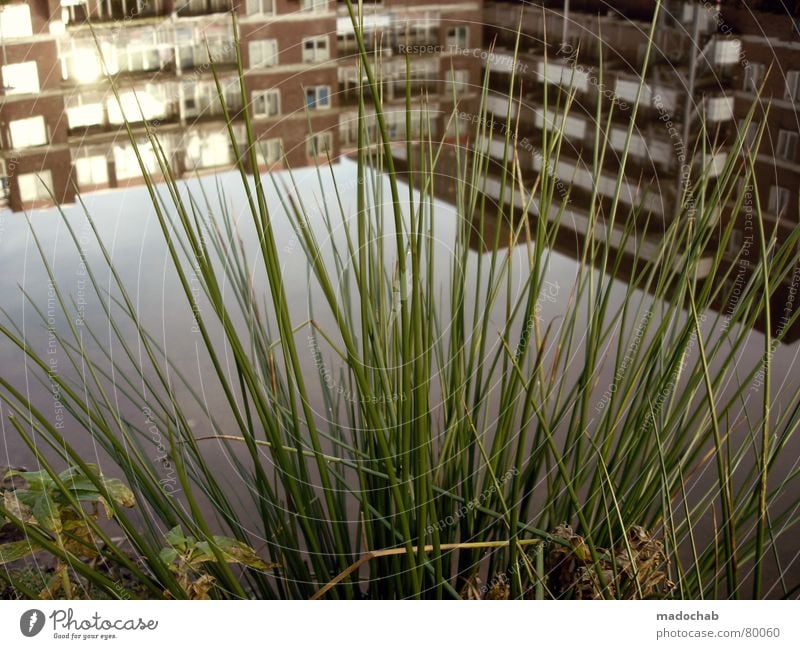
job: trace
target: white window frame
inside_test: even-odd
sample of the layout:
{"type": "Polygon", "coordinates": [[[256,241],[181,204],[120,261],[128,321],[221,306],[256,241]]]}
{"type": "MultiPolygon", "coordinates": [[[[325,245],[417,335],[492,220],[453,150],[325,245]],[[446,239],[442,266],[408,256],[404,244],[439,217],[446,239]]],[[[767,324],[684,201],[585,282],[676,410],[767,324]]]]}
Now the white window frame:
{"type": "Polygon", "coordinates": [[[107,184],[109,180],[108,173],[108,164],[106,156],[101,154],[83,156],[75,159],[74,164],[78,186],[85,187],[107,184]]]}
{"type": "Polygon", "coordinates": [[[310,12],[323,12],[328,10],[329,0],[301,0],[300,10],[310,12]]]}
{"type": "Polygon", "coordinates": [[[789,202],[791,198],[791,194],[790,190],[784,187],[772,185],[770,189],[768,203],[768,211],[773,214],[780,216],[788,207],[789,202]]]}
{"type": "MultiPolygon", "coordinates": [[[[208,13],[222,13],[227,11],[227,4],[219,0],[183,0],[176,3],[175,10],[180,14],[180,10],[189,8],[193,15],[208,13]]],[[[140,5],[144,4],[143,0],[137,0],[140,5]]]]}
{"type": "Polygon", "coordinates": [[[469,27],[466,25],[458,25],[456,26],[447,27],[446,44],[449,49],[464,50],[468,48],[469,42],[469,27]]]}
{"type": "Polygon", "coordinates": [[[775,154],[775,156],[788,161],[794,161],[796,156],[798,142],[800,139],[800,134],[795,131],[780,129],[779,131],[775,154]]]}
{"type": "Polygon", "coordinates": [[[331,108],[331,88],[329,85],[321,84],[319,85],[309,86],[304,89],[305,105],[309,110],[325,110],[331,108]],[[313,103],[309,105],[309,93],[313,94],[313,103]]]}
{"type": "Polygon", "coordinates": [[[743,91],[757,91],[763,79],[766,69],[764,64],[752,62],[744,69],[743,91]]]}
{"type": "Polygon", "coordinates": [[[17,149],[41,146],[45,145],[49,143],[49,135],[47,125],[43,116],[39,115],[26,118],[10,121],[8,125],[11,144],[13,149],[17,149]]]}
{"type": "Polygon", "coordinates": [[[275,10],[276,0],[247,0],[246,5],[246,11],[247,15],[275,15],[275,10]]]}
{"type": "Polygon", "coordinates": [[[306,154],[308,158],[313,158],[325,155],[326,153],[331,154],[333,153],[333,134],[328,131],[322,132],[310,135],[306,140],[306,154]]]}
{"type": "Polygon", "coordinates": [[[302,61],[305,63],[315,63],[329,60],[330,54],[329,38],[327,35],[311,36],[302,39],[302,61]],[[308,48],[310,43],[314,47],[308,48]],[[323,44],[321,48],[319,44],[323,44]]]}
{"type": "Polygon", "coordinates": [[[53,190],[52,172],[49,170],[42,170],[38,172],[19,175],[17,179],[20,198],[22,202],[51,201],[52,199],[47,189],[53,190]]]}
{"type": "Polygon", "coordinates": [[[231,165],[233,156],[231,144],[225,131],[192,131],[187,139],[183,143],[185,165],[190,169],[210,169],[231,165]]]}
{"type": "MultiPolygon", "coordinates": [[[[125,181],[143,177],[141,166],[144,166],[145,170],[150,174],[160,173],[158,159],[152,145],[149,141],[141,141],[136,144],[141,161],[141,165],[130,142],[120,146],[115,145],[113,151],[116,179],[125,181]]],[[[165,151],[165,155],[169,156],[169,152],[165,151]]]]}
{"type": "Polygon", "coordinates": [[[103,125],[107,122],[106,102],[107,98],[103,92],[96,92],[78,93],[65,98],[65,110],[67,117],[67,124],[69,129],[84,128],[103,125]]]}
{"type": "Polygon", "coordinates": [[[2,79],[4,90],[6,95],[28,94],[34,94],[40,92],[40,85],[37,62],[33,60],[17,63],[7,64],[2,66],[2,79]]]}
{"type": "MultiPolygon", "coordinates": [[[[747,129],[742,136],[742,145],[746,148],[752,148],[756,142],[760,128],[760,122],[751,121],[747,126],[747,129]]],[[[746,120],[740,119],[738,123],[738,127],[739,133],[745,129],[745,124],[746,120]]]]}
{"type": "Polygon", "coordinates": [[[728,252],[733,255],[737,254],[742,248],[744,239],[742,230],[736,229],[734,228],[731,232],[730,237],[728,241],[728,252]]]}
{"type": "Polygon", "coordinates": [[[271,39],[262,39],[251,41],[248,47],[250,68],[260,68],[273,67],[278,65],[278,40],[273,38],[271,39]]]}
{"type": "Polygon", "coordinates": [[[266,90],[257,90],[252,92],[251,97],[251,104],[253,108],[252,112],[255,117],[262,117],[266,118],[278,116],[281,114],[281,100],[280,91],[277,89],[268,89],[266,90]],[[268,111],[264,113],[256,111],[256,104],[257,100],[264,100],[265,107],[269,106],[270,101],[267,97],[275,97],[276,112],[272,114],[268,111]]]}
{"type": "Polygon", "coordinates": [[[27,3],[16,3],[3,6],[0,12],[0,38],[4,39],[23,38],[32,36],[33,32],[30,8],[27,3]]]}
{"type": "Polygon", "coordinates": [[[449,69],[446,77],[447,85],[447,97],[451,97],[455,94],[456,97],[466,94],[470,91],[469,82],[469,69],[449,69]],[[455,86],[455,93],[452,92],[455,86]]]}
{"type": "Polygon", "coordinates": [[[796,100],[800,100],[800,70],[789,70],[786,75],[786,85],[784,98],[791,101],[796,100]]]}
{"type": "Polygon", "coordinates": [[[257,162],[260,165],[273,165],[281,160],[283,151],[282,138],[278,137],[261,140],[255,142],[257,162]]]}

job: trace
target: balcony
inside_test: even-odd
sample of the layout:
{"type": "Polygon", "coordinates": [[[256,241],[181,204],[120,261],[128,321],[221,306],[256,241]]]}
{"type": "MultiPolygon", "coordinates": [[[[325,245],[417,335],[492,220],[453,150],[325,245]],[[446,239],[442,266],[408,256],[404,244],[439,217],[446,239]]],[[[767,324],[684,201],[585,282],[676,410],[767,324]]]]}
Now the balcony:
{"type": "Polygon", "coordinates": [[[225,13],[229,11],[230,7],[228,0],[181,0],[175,3],[175,7],[178,17],[192,17],[220,13],[225,13]]]}
{"type": "Polygon", "coordinates": [[[0,179],[0,208],[8,207],[10,198],[9,179],[7,176],[2,176],[0,179]]]}
{"type": "MultiPolygon", "coordinates": [[[[355,84],[350,84],[340,83],[338,87],[337,99],[340,106],[358,106],[359,102],[359,87],[355,84]]],[[[365,104],[372,103],[372,96],[371,86],[365,83],[362,87],[365,104]]],[[[382,92],[384,99],[388,96],[389,89],[386,83],[378,86],[382,92]]]]}
{"type": "Polygon", "coordinates": [[[119,130],[127,120],[132,126],[146,121],[162,123],[177,122],[180,116],[180,108],[176,88],[152,86],[120,91],[119,100],[101,91],[88,92],[72,96],[67,99],[66,113],[69,136],[83,136],[119,130]]]}
{"type": "Polygon", "coordinates": [[[80,25],[90,20],[95,23],[142,19],[168,15],[168,6],[164,0],[105,0],[99,3],[92,3],[88,0],[60,0],[62,20],[66,25],[80,25]]]}

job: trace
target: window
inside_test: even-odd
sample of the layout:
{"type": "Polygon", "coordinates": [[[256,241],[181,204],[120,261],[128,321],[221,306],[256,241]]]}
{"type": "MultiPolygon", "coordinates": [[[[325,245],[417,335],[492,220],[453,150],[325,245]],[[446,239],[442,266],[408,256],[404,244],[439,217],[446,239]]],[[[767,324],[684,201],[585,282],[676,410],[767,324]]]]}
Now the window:
{"type": "Polygon", "coordinates": [[[249,57],[250,67],[268,67],[277,65],[278,61],[278,44],[276,39],[267,39],[254,41],[249,43],[249,57]]]}
{"type": "Polygon", "coordinates": [[[418,45],[433,45],[438,44],[438,36],[437,27],[432,20],[420,19],[415,21],[411,20],[405,23],[401,29],[395,32],[394,39],[397,39],[397,44],[418,45]]]}
{"type": "Polygon", "coordinates": [[[796,132],[782,129],[780,129],[776,149],[776,156],[789,161],[794,161],[795,159],[797,149],[798,139],[800,139],[800,134],[796,132]]]}
{"type": "Polygon", "coordinates": [[[304,63],[310,63],[324,61],[329,58],[328,36],[318,36],[303,39],[303,49],[302,58],[304,63]]]}
{"type": "Polygon", "coordinates": [[[255,91],[252,95],[252,108],[254,116],[259,117],[272,117],[280,114],[280,94],[278,89],[262,91],[255,91]]]}
{"type": "Polygon", "coordinates": [[[367,143],[376,143],[377,129],[376,116],[373,114],[366,114],[360,124],[357,112],[341,114],[339,124],[340,143],[349,146],[355,146],[358,142],[359,130],[363,128],[365,138],[367,143]]]}
{"type": "Polygon", "coordinates": [[[446,126],[446,135],[449,137],[455,137],[457,134],[462,137],[471,135],[474,131],[468,118],[461,114],[460,111],[456,111],[450,118],[449,116],[446,126]]]}
{"type": "Polygon", "coordinates": [[[758,90],[762,82],[764,76],[765,70],[764,64],[758,63],[750,63],[744,70],[744,75],[743,90],[748,91],[754,91],[758,90]]]}
{"type": "Polygon", "coordinates": [[[711,122],[719,122],[731,120],[734,116],[734,97],[721,96],[723,97],[707,97],[705,100],[705,109],[706,119],[711,122]]]}
{"type": "Polygon", "coordinates": [[[72,129],[100,125],[105,123],[104,103],[105,93],[101,92],[97,93],[84,93],[67,96],[65,100],[68,128],[72,129]]]}
{"type": "Polygon", "coordinates": [[[174,31],[174,38],[167,32],[163,33],[162,54],[166,60],[171,60],[173,48],[177,45],[177,55],[176,64],[183,70],[191,69],[197,67],[209,67],[212,60],[214,64],[231,64],[236,62],[236,50],[233,44],[234,40],[231,25],[208,24],[204,26],[179,24],[174,31]]]}
{"type": "Polygon", "coordinates": [[[81,187],[105,184],[108,182],[108,176],[107,161],[105,155],[92,155],[75,159],[75,166],[78,185],[81,187]]]}
{"type": "Polygon", "coordinates": [[[282,142],[281,138],[271,138],[266,140],[255,142],[257,161],[259,165],[270,165],[280,161],[282,153],[282,142]]]}
{"type": "MultiPolygon", "coordinates": [[[[357,42],[354,33],[345,33],[347,34],[337,33],[337,52],[340,57],[355,54],[359,51],[357,42]]],[[[369,42],[365,43],[369,51],[369,42]]],[[[365,34],[365,38],[369,35],[365,34]]]]}
{"type": "MultiPolygon", "coordinates": [[[[135,178],[142,178],[143,174],[138,161],[134,147],[130,144],[123,145],[114,147],[114,161],[117,180],[125,180],[135,178]]],[[[160,171],[157,157],[152,145],[149,141],[147,142],[138,142],[137,145],[138,152],[141,157],[144,169],[150,174],[154,174],[160,171]]],[[[168,158],[170,154],[166,149],[164,155],[168,158]]]]}
{"type": "Polygon", "coordinates": [[[398,140],[405,137],[406,131],[406,123],[405,116],[399,111],[395,110],[387,113],[385,116],[385,120],[387,133],[392,140],[398,140]]]}
{"type": "MultiPolygon", "coordinates": [[[[177,12],[179,16],[190,16],[208,13],[217,13],[226,12],[229,7],[227,0],[184,0],[183,2],[179,2],[177,8],[177,12]]],[[[147,6],[146,0],[140,0],[140,4],[147,6]]]]}
{"type": "Polygon", "coordinates": [[[468,26],[457,26],[455,27],[449,27],[447,31],[447,48],[461,50],[468,48],[468,26]]]}
{"type": "Polygon", "coordinates": [[[325,85],[324,85],[310,87],[305,89],[306,104],[309,109],[317,109],[330,107],[330,86],[325,85]]]}
{"type": "Polygon", "coordinates": [[[21,148],[37,146],[47,144],[48,139],[46,126],[43,115],[29,118],[11,121],[9,124],[9,129],[11,137],[12,147],[17,148],[21,148]]]}
{"type": "Polygon", "coordinates": [[[118,96],[107,97],[106,106],[108,121],[112,124],[123,124],[126,120],[133,123],[148,120],[162,119],[168,116],[168,103],[165,86],[158,84],[148,84],[143,88],[118,92],[118,96]]]}
{"type": "Polygon", "coordinates": [[[738,229],[732,229],[728,243],[728,253],[732,255],[738,254],[742,248],[743,244],[743,232],[738,229]]]}
{"type": "MultiPolygon", "coordinates": [[[[180,114],[182,118],[194,118],[202,116],[223,115],[222,103],[216,85],[213,80],[199,82],[189,81],[182,82],[178,90],[180,97],[180,114]]],[[[239,111],[243,104],[238,78],[228,78],[220,80],[224,101],[229,111],[239,111]]],[[[154,91],[165,90],[169,93],[173,92],[168,85],[158,86],[156,83],[154,91]]],[[[174,114],[174,107],[165,103],[166,108],[170,111],[169,114],[174,114]]],[[[167,94],[168,99],[172,94],[167,94]]]]}
{"type": "Polygon", "coordinates": [[[0,8],[0,35],[3,39],[10,38],[27,37],[33,34],[30,10],[28,4],[11,4],[0,8]]]}
{"type": "Polygon", "coordinates": [[[786,78],[786,86],[785,99],[790,100],[800,100],[800,70],[792,70],[787,73],[786,78]]]}
{"type": "MultiPolygon", "coordinates": [[[[115,67],[121,72],[130,72],[155,71],[161,68],[161,59],[155,31],[149,33],[139,30],[135,31],[131,30],[126,42],[119,41],[114,46],[115,58],[115,67]]],[[[213,54],[215,44],[210,36],[208,46],[213,54]]],[[[96,45],[89,44],[91,54],[96,55],[96,45]]],[[[205,44],[202,48],[205,52],[205,44]]]]}
{"type": "Polygon", "coordinates": [[[316,12],[323,11],[327,10],[328,0],[301,0],[301,11],[311,11],[316,12]]]}
{"type": "Polygon", "coordinates": [[[120,71],[117,63],[118,52],[113,43],[106,41],[100,42],[100,48],[105,65],[103,66],[97,52],[97,45],[88,39],[75,37],[65,41],[58,41],[59,55],[61,61],[62,75],[63,80],[72,80],[82,83],[88,83],[96,80],[106,73],[115,74],[120,71]]]}
{"type": "Polygon", "coordinates": [[[51,200],[51,194],[53,185],[52,178],[52,174],[50,170],[43,170],[37,173],[22,174],[18,176],[18,184],[21,200],[25,202],[47,200],[51,200]]]}
{"type": "Polygon", "coordinates": [[[306,153],[308,157],[316,157],[332,153],[332,134],[327,132],[310,135],[306,142],[306,153]]]}
{"type": "Polygon", "coordinates": [[[6,95],[16,94],[38,93],[40,89],[38,70],[35,60],[21,63],[11,64],[2,66],[2,79],[6,95]]]}
{"type": "Polygon", "coordinates": [[[229,165],[232,160],[232,148],[226,132],[209,132],[203,133],[193,132],[185,143],[185,166],[190,169],[207,168],[229,165]]]}
{"type": "Polygon", "coordinates": [[[271,15],[275,13],[275,0],[247,0],[246,9],[248,15],[264,14],[271,15]]]}
{"type": "Polygon", "coordinates": [[[469,70],[449,70],[447,74],[447,82],[448,86],[447,91],[447,96],[450,97],[454,94],[457,96],[463,95],[469,91],[469,70]]]}
{"type": "Polygon", "coordinates": [[[768,211],[779,216],[788,208],[791,194],[790,195],[790,190],[783,187],[773,185],[770,189],[768,207],[768,211]]]}
{"type": "Polygon", "coordinates": [[[742,139],[743,137],[743,146],[746,148],[752,148],[756,143],[756,139],[760,129],[760,123],[751,121],[746,127],[746,120],[739,120],[738,127],[740,132],[743,132],[742,139]]]}

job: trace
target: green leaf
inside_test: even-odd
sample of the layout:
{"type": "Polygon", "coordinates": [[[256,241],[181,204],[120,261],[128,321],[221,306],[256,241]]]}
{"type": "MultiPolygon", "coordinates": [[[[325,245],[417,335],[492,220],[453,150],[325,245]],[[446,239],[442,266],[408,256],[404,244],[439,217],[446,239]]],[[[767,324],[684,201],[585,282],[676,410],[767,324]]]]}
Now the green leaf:
{"type": "Polygon", "coordinates": [[[99,493],[95,490],[91,491],[87,490],[77,490],[73,492],[73,496],[80,502],[93,502],[99,500],[101,497],[99,493]]]}
{"type": "Polygon", "coordinates": [[[39,550],[40,549],[35,547],[27,540],[23,540],[1,545],[0,546],[0,566],[23,558],[39,550]]]}
{"type": "Polygon", "coordinates": [[[262,570],[267,570],[279,567],[281,565],[273,563],[269,564],[263,561],[250,546],[229,537],[218,536],[214,536],[214,541],[226,557],[229,563],[235,563],[262,570]]]}
{"type": "Polygon", "coordinates": [[[6,492],[11,498],[25,505],[29,508],[32,508],[41,492],[39,490],[31,491],[20,489],[18,489],[13,492],[6,492]]]}
{"type": "Polygon", "coordinates": [[[179,555],[178,551],[174,548],[170,547],[171,548],[164,548],[160,551],[159,556],[160,560],[167,565],[171,564],[177,559],[179,555]]]}
{"type": "Polygon", "coordinates": [[[56,534],[60,533],[62,529],[61,514],[60,506],[52,499],[48,491],[42,491],[38,496],[32,508],[33,515],[41,527],[48,531],[56,534]]]}
{"type": "Polygon", "coordinates": [[[164,534],[164,538],[169,545],[175,548],[182,549],[186,549],[187,540],[179,524],[164,534]]]}
{"type": "Polygon", "coordinates": [[[29,490],[43,490],[54,483],[47,472],[43,470],[34,472],[30,472],[11,470],[6,474],[6,478],[17,476],[21,477],[27,482],[29,490]]]}
{"type": "Polygon", "coordinates": [[[65,486],[74,492],[91,492],[95,494],[99,493],[97,488],[91,480],[84,476],[74,476],[63,480],[65,486]]]}
{"type": "Polygon", "coordinates": [[[115,479],[109,479],[103,478],[103,482],[109,494],[114,501],[124,507],[135,507],[135,498],[133,493],[122,481],[115,479]]]}

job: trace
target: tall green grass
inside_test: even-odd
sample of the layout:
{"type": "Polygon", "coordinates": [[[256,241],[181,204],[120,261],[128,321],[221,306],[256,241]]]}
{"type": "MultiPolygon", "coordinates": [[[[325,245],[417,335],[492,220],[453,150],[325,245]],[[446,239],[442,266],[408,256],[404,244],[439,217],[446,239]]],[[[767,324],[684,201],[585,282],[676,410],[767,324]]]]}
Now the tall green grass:
{"type": "MultiPolygon", "coordinates": [[[[546,557],[578,557],[595,581],[595,597],[652,595],[631,530],[661,539],[667,561],[660,566],[676,587],[660,595],[683,598],[788,596],[797,590],[776,548],[797,532],[798,472],[791,459],[800,408],[800,386],[770,391],[770,359],[783,334],[764,337],[764,357],[742,367],[753,324],[770,319],[770,295],[796,265],[798,231],[781,241],[755,201],[761,257],[732,309],[724,315],[709,308],[725,300],[723,279],[735,273],[723,257],[735,217],[747,207],[737,181],[753,182],[753,162],[740,134],[718,179],[698,169],[675,217],[658,233],[656,258],[642,258],[644,212],[619,200],[635,121],[632,117],[611,208],[602,210],[596,188],[589,213],[592,232],[580,245],[575,280],[567,284],[548,272],[570,198],[557,192],[558,179],[547,173],[526,179],[516,154],[507,153],[499,174],[501,200],[495,205],[484,193],[490,173],[489,157],[477,143],[492,137],[495,127],[486,112],[487,75],[472,132],[460,133],[460,148],[434,138],[428,117],[407,147],[408,174],[396,170],[380,97],[379,70],[364,47],[357,9],[348,2],[378,122],[377,142],[360,121],[355,214],[346,210],[334,164],[318,166],[319,189],[329,188],[321,215],[294,178],[255,174],[257,145],[248,108],[242,112],[248,141],[236,142],[233,115],[225,114],[257,243],[239,241],[225,197],[186,194],[151,128],[147,133],[159,156],[162,186],[141,168],[185,307],[192,310],[212,374],[198,387],[182,362],[142,325],[142,313],[89,212],[84,213],[103,261],[87,269],[111,339],[87,323],[80,333],[72,323],[57,339],[76,377],[49,374],[47,359],[12,322],[0,325],[5,342],[16,346],[39,381],[56,384],[72,420],[66,436],[19,386],[0,376],[0,399],[14,429],[92,533],[60,543],[35,521],[21,519],[6,503],[0,513],[81,579],[117,598],[128,594],[109,574],[130,574],[146,597],[197,595],[164,559],[175,526],[206,546],[203,567],[213,597],[457,598],[500,575],[510,597],[576,596],[576,590],[555,591],[555,565],[546,557]],[[294,319],[275,229],[277,221],[289,221],[307,258],[310,281],[323,297],[305,321],[294,319]],[[87,437],[100,445],[137,499],[133,513],[119,507],[73,443],[87,437]],[[112,511],[113,531],[83,510],[58,477],[66,465],[83,470],[112,511]],[[449,253],[435,244],[441,220],[436,194],[444,159],[455,190],[456,232],[449,253]],[[163,434],[181,491],[165,492],[147,430],[151,423],[163,434]],[[275,568],[234,567],[218,533],[252,547],[275,568]],[[309,342],[335,357],[334,382],[303,370],[309,342]],[[226,451],[248,489],[233,489],[211,464],[215,443],[226,451]],[[633,270],[623,284],[615,279],[630,262],[608,239],[615,223],[635,245],[633,270]],[[547,321],[539,317],[542,296],[557,278],[563,317],[547,321]],[[214,440],[196,438],[189,421],[198,410],[214,440]],[[763,371],[760,408],[741,409],[763,371]],[[619,586],[624,563],[633,582],[629,592],[619,586]],[[100,557],[86,562],[80,545],[96,547],[100,557]],[[717,210],[728,203],[734,216],[721,222],[717,210]],[[781,576],[764,584],[765,564],[781,576]],[[697,273],[700,262],[711,257],[711,273],[697,273]],[[475,237],[487,246],[479,255],[469,247],[475,237]],[[525,213],[534,200],[542,219],[525,213]],[[210,409],[204,394],[219,395],[210,409]]],[[[603,169],[612,105],[598,105],[592,170],[603,169]]],[[[73,323],[76,307],[35,239],[66,321],[73,323]]],[[[543,132],[543,169],[557,162],[565,140],[563,131],[543,132]]],[[[568,112],[575,97],[550,89],[547,110],[568,112]]],[[[520,136],[510,106],[503,134],[510,153],[520,136]]],[[[84,255],[85,245],[65,216],[72,245],[84,255]]],[[[418,100],[407,92],[407,117],[418,100]]],[[[361,96],[359,115],[373,109],[361,96]]],[[[697,151],[710,146],[704,132],[697,151]]]]}

